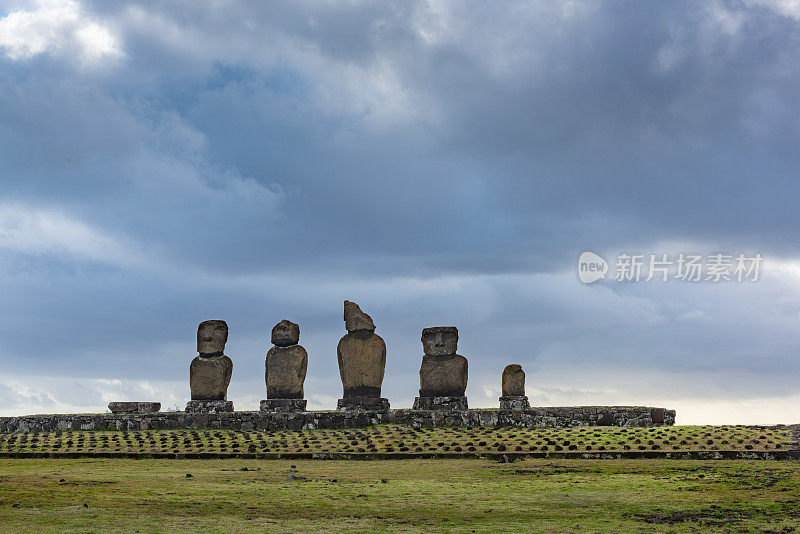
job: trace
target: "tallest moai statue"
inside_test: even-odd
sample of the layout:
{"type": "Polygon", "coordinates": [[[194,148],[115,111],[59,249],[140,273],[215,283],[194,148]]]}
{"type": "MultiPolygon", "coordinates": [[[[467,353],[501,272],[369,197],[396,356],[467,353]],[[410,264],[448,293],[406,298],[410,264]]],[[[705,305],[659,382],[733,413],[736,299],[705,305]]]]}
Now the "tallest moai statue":
{"type": "Polygon", "coordinates": [[[373,411],[384,411],[389,409],[388,399],[381,398],[381,387],[385,370],[386,354],[386,346],[384,340],[374,332],[376,328],[370,316],[361,310],[357,303],[345,300],[344,305],[344,316],[345,326],[348,332],[340,341],[337,347],[338,364],[343,385],[343,398],[338,400],[338,409],[343,410],[359,409],[373,411]]]}

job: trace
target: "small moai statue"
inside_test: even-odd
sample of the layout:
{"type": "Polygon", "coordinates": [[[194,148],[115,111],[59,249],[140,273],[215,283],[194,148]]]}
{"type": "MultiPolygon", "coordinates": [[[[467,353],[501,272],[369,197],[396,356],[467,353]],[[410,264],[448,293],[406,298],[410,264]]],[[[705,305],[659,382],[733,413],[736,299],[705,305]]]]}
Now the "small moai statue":
{"type": "Polygon", "coordinates": [[[337,348],[337,353],[340,375],[343,385],[343,398],[339,399],[337,409],[344,410],[384,411],[389,410],[389,401],[381,396],[381,388],[384,375],[386,359],[386,346],[384,340],[374,332],[376,328],[370,316],[361,310],[357,303],[345,300],[343,317],[348,333],[340,339],[337,348]]]}
{"type": "Polygon", "coordinates": [[[423,329],[421,339],[424,351],[424,355],[419,373],[420,377],[420,386],[419,395],[414,402],[414,409],[429,410],[453,410],[461,411],[469,409],[465,394],[468,377],[468,363],[466,358],[457,354],[458,331],[456,327],[432,327],[423,329]]]}
{"type": "Polygon", "coordinates": [[[528,398],[525,394],[525,374],[520,364],[512,364],[506,366],[502,374],[502,395],[500,399],[500,410],[525,410],[530,409],[528,398]]]}
{"type": "Polygon", "coordinates": [[[197,333],[197,348],[199,355],[192,360],[190,367],[190,380],[191,398],[186,407],[186,412],[206,413],[233,412],[233,402],[227,400],[227,389],[231,379],[233,364],[230,358],[223,353],[228,336],[228,327],[226,322],[221,320],[210,320],[200,323],[197,333]]]}
{"type": "Polygon", "coordinates": [[[261,412],[286,412],[305,411],[307,402],[304,398],[303,386],[307,370],[308,356],[306,350],[299,344],[299,325],[287,320],[281,320],[271,331],[271,341],[275,346],[268,351],[265,361],[265,379],[267,391],[267,399],[261,401],[261,412]]]}

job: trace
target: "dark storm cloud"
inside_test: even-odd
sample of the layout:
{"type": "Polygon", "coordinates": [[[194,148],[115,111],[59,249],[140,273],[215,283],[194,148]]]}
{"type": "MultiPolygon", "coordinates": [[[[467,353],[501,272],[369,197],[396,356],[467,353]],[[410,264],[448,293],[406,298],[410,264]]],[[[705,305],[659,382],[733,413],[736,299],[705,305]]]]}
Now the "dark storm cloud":
{"type": "Polygon", "coordinates": [[[56,80],[27,80],[29,72],[16,66],[8,84],[21,87],[19,120],[30,117],[24,106],[61,107],[38,120],[57,119],[67,127],[29,143],[12,122],[15,141],[5,144],[22,169],[31,158],[32,145],[57,147],[43,159],[63,168],[58,173],[26,170],[17,189],[41,196],[43,181],[52,196],[103,195],[109,210],[91,210],[97,223],[128,234],[133,228],[194,261],[203,261],[192,233],[200,219],[176,200],[182,189],[148,185],[188,170],[210,186],[226,172],[255,181],[270,191],[286,193],[279,205],[252,205],[229,226],[209,211],[223,212],[225,206],[202,205],[219,241],[233,229],[253,246],[224,249],[214,268],[244,270],[297,266],[296,258],[312,258],[322,270],[342,256],[374,258],[384,271],[417,272],[496,272],[551,268],[568,260],[586,242],[603,247],[676,237],[727,242],[731,236],[785,255],[796,251],[791,203],[797,157],[790,139],[798,138],[794,92],[798,79],[796,21],[765,9],[721,4],[666,6],[576,4],[573,8],[538,6],[499,11],[479,3],[439,14],[425,3],[394,6],[292,3],[254,9],[174,4],[99,4],[96,15],[118,30],[125,58],[86,79],[52,65],[43,69],[56,80]],[[132,193],[126,183],[146,183],[133,214],[117,205],[132,193]],[[137,209],[149,201],[160,215],[145,218],[137,209]],[[93,169],[79,167],[84,158],[92,158],[93,169]],[[274,249],[287,253],[266,262],[274,249]],[[124,170],[118,163],[136,157],[124,170]]]}
{"type": "Polygon", "coordinates": [[[364,254],[391,255],[385,269],[405,258],[425,269],[481,271],[549,269],[582,246],[575,234],[599,246],[642,242],[642,226],[647,227],[646,239],[679,237],[765,247],[778,254],[796,253],[792,199],[795,186],[797,123],[798,51],[797,20],[762,7],[691,2],[676,6],[574,4],[573,8],[538,6],[500,10],[478,3],[438,13],[425,3],[400,7],[350,5],[316,6],[293,4],[254,12],[222,9],[200,12],[161,13],[192,42],[211,18],[233,42],[217,40],[203,63],[195,60],[187,78],[210,73],[216,82],[183,99],[187,121],[206,135],[213,158],[265,183],[278,182],[299,192],[286,205],[311,231],[290,228],[270,237],[292,247],[314,246],[315,255],[364,254]],[[218,63],[243,64],[245,74],[226,81],[218,63]],[[389,88],[358,86],[359,74],[369,84],[385,76],[389,88]],[[348,95],[339,106],[323,100],[325,93],[348,95]],[[332,225],[343,230],[337,235],[319,231],[332,225]],[[592,219],[589,236],[583,219],[592,219]],[[360,240],[346,238],[357,229],[360,240]]]}
{"type": "MultiPolygon", "coordinates": [[[[505,363],[596,364],[610,374],[616,367],[688,373],[735,370],[766,376],[796,374],[798,298],[793,274],[753,286],[581,286],[570,273],[581,250],[655,252],[662,242],[733,252],[758,250],[776,260],[797,258],[798,83],[800,79],[798,14],[767,3],[734,2],[509,4],[359,3],[54,2],[10,5],[0,43],[0,201],[0,286],[6,305],[0,315],[7,366],[19,374],[50,371],[78,375],[182,378],[193,348],[193,328],[203,318],[225,317],[235,330],[234,350],[261,355],[269,327],[285,316],[301,323],[312,356],[310,372],[335,375],[335,359],[325,359],[340,334],[341,299],[363,299],[393,349],[391,393],[402,396],[412,390],[419,359],[419,329],[434,323],[458,324],[477,381],[496,375],[505,363]]],[[[243,373],[257,375],[260,355],[239,363],[243,373]]],[[[337,384],[319,384],[325,395],[336,396],[337,384]]]]}

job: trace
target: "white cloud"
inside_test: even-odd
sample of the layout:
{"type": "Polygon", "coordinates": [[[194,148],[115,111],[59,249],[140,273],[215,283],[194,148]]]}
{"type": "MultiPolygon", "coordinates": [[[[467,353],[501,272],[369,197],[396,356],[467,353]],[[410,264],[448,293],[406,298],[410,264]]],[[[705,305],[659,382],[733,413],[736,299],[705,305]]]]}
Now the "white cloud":
{"type": "Polygon", "coordinates": [[[153,401],[162,403],[162,410],[179,408],[183,409],[188,391],[188,382],[124,380],[113,378],[85,379],[43,376],[16,376],[6,378],[0,385],[0,400],[4,404],[0,411],[0,416],[9,416],[42,413],[102,413],[107,411],[107,404],[112,401],[153,401]]]}
{"type": "Polygon", "coordinates": [[[762,425],[785,424],[796,424],[800,419],[800,395],[786,396],[730,399],[722,399],[710,397],[695,397],[672,399],[665,400],[665,405],[677,411],[676,423],[683,425],[695,425],[714,424],[718,425],[733,424],[757,424],[762,425]]]}
{"type": "Polygon", "coordinates": [[[73,0],[36,0],[31,10],[21,10],[10,12],[0,20],[0,47],[8,57],[14,60],[24,60],[43,53],[60,52],[65,54],[76,53],[84,64],[90,64],[102,59],[122,56],[117,37],[99,21],[90,19],[83,13],[79,4],[73,0]]]}
{"type": "Polygon", "coordinates": [[[113,264],[129,265],[138,263],[137,257],[142,256],[133,250],[131,245],[57,211],[45,209],[38,209],[12,204],[0,204],[0,250],[4,249],[29,254],[52,254],[113,264]]]}
{"type": "Polygon", "coordinates": [[[751,6],[757,6],[767,8],[779,13],[784,16],[798,20],[800,20],[800,0],[746,0],[745,3],[751,6]]]}

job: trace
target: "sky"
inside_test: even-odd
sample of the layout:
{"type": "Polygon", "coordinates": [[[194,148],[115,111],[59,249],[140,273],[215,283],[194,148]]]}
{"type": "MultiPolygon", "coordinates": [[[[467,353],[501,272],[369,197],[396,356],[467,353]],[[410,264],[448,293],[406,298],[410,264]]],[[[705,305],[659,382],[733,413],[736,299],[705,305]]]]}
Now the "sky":
{"type": "Polygon", "coordinates": [[[196,352],[196,325],[205,319],[225,319],[230,330],[226,352],[235,364],[228,396],[239,410],[255,410],[266,395],[263,372],[271,327],[284,318],[298,323],[309,360],[305,391],[310,409],[333,409],[341,393],[335,347],[344,330],[341,302],[352,299],[371,315],[388,348],[383,393],[395,408],[410,407],[419,386],[422,327],[453,324],[459,328],[459,353],[469,358],[468,400],[473,407],[497,407],[503,367],[519,362],[527,373],[527,394],[533,405],[650,405],[676,409],[678,424],[787,424],[800,422],[800,6],[796,0],[689,1],[443,2],[438,1],[112,2],[81,0],[0,1],[0,414],[103,412],[111,400],[161,401],[164,409],[182,409],[189,397],[188,368],[196,352]],[[615,280],[620,255],[762,256],[757,279],[685,281],[671,270],[667,279],[615,280]],[[607,277],[587,285],[578,278],[578,257],[593,250],[610,264],[607,277]]]}

